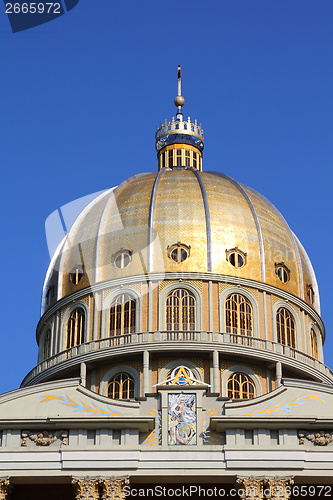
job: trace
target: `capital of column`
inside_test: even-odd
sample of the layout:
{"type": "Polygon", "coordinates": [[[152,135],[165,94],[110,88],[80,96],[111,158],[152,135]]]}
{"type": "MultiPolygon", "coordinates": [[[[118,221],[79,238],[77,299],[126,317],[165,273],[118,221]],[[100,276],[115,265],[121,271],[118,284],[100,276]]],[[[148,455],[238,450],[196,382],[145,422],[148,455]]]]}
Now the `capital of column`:
{"type": "Polygon", "coordinates": [[[294,483],[294,476],[283,477],[279,476],[274,476],[276,477],[271,477],[265,478],[266,489],[270,490],[270,496],[266,496],[271,500],[289,500],[291,493],[291,487],[294,483]]]}
{"type": "Polygon", "coordinates": [[[99,500],[99,483],[98,479],[94,478],[89,478],[88,476],[84,478],[80,478],[74,477],[72,478],[72,482],[74,490],[76,500],[99,500]]]}
{"type": "Polygon", "coordinates": [[[9,495],[12,488],[12,486],[8,477],[4,478],[0,478],[0,500],[5,500],[9,499],[9,495]]]}
{"type": "Polygon", "coordinates": [[[110,478],[99,478],[100,484],[102,487],[102,493],[101,498],[104,500],[124,500],[126,495],[124,487],[129,484],[129,478],[125,477],[121,478],[112,477],[110,478]]]}
{"type": "Polygon", "coordinates": [[[248,500],[263,500],[264,496],[263,495],[263,490],[264,480],[262,477],[250,476],[248,477],[237,477],[236,482],[238,485],[238,494],[241,499],[248,500]]]}
{"type": "Polygon", "coordinates": [[[247,477],[237,477],[236,483],[238,484],[238,494],[241,499],[248,500],[289,500],[291,493],[291,487],[294,483],[294,476],[283,477],[279,476],[271,477],[262,477],[251,476],[247,477]]]}

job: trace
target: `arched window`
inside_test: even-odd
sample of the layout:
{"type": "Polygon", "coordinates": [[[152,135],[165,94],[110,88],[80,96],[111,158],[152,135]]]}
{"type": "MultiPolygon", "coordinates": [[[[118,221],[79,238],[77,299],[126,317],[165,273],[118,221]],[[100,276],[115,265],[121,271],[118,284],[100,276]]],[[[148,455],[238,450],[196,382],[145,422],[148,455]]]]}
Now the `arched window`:
{"type": "Polygon", "coordinates": [[[107,393],[108,397],[114,399],[130,399],[134,398],[134,379],[127,373],[119,373],[112,378],[108,386],[107,393]]]}
{"type": "Polygon", "coordinates": [[[168,331],[173,330],[179,331],[195,330],[195,298],[192,293],[185,289],[177,289],[172,291],[167,295],[166,304],[166,328],[168,331]]]}
{"type": "Polygon", "coordinates": [[[66,347],[67,349],[76,345],[78,345],[84,342],[85,317],[85,313],[82,308],[78,308],[73,310],[67,323],[67,340],[66,347]]]}
{"type": "Polygon", "coordinates": [[[253,334],[253,313],[252,306],[249,300],[243,296],[239,294],[233,294],[226,298],[225,306],[226,328],[226,332],[234,334],[252,336],[253,334]]]}
{"type": "Polygon", "coordinates": [[[232,399],[253,399],[255,396],[255,387],[253,383],[247,375],[243,373],[235,373],[229,377],[227,385],[228,393],[228,397],[232,399]]]}
{"type": "Polygon", "coordinates": [[[296,344],[295,333],[295,323],[293,318],[291,314],[287,309],[283,308],[279,308],[277,312],[276,318],[277,322],[277,337],[278,343],[283,344],[287,346],[295,348],[296,344]]]}
{"type": "Polygon", "coordinates": [[[43,360],[45,360],[50,357],[51,339],[51,331],[52,330],[48,329],[45,336],[43,347],[43,360]]]}
{"type": "Polygon", "coordinates": [[[110,309],[110,321],[109,332],[110,336],[122,335],[136,332],[135,331],[136,307],[136,301],[131,297],[127,294],[122,294],[117,297],[113,303],[110,309]]]}
{"type": "Polygon", "coordinates": [[[315,359],[319,359],[318,352],[318,347],[316,335],[314,330],[312,328],[310,332],[311,346],[311,354],[315,359]]]}

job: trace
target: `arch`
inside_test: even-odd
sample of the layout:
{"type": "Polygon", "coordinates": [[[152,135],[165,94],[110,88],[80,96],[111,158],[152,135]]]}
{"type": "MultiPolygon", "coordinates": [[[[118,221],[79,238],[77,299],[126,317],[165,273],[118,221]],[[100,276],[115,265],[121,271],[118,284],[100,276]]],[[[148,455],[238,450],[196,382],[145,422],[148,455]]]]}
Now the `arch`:
{"type": "Polygon", "coordinates": [[[158,375],[158,383],[161,383],[167,379],[168,373],[179,366],[183,365],[184,367],[188,367],[192,372],[195,378],[200,381],[203,381],[203,376],[201,370],[192,362],[187,360],[181,359],[177,359],[179,360],[174,360],[168,363],[162,368],[161,369],[158,375]]]}
{"type": "Polygon", "coordinates": [[[281,307],[277,310],[276,315],[277,341],[279,343],[296,349],[296,329],[295,322],[294,318],[292,314],[286,307],[281,307]]]}
{"type": "Polygon", "coordinates": [[[135,331],[136,307],[136,302],[134,298],[127,294],[123,293],[123,294],[118,295],[111,305],[109,312],[109,336],[124,335],[136,332],[135,331]]]}
{"type": "Polygon", "coordinates": [[[111,399],[133,399],[135,392],[135,384],[134,380],[131,375],[126,372],[120,372],[112,377],[108,384],[107,391],[107,396],[111,399]]]}
{"type": "MultiPolygon", "coordinates": [[[[159,307],[159,324],[161,330],[167,330],[167,323],[166,319],[167,313],[167,298],[170,293],[176,290],[184,290],[189,292],[193,295],[194,299],[194,304],[195,330],[201,330],[202,326],[202,304],[201,295],[197,288],[186,282],[178,281],[169,284],[163,288],[160,294],[159,307]]],[[[181,317],[180,325],[185,323],[181,317]]],[[[190,319],[188,315],[186,319],[190,319]]]]}
{"type": "Polygon", "coordinates": [[[242,372],[236,372],[230,376],[227,382],[227,387],[228,397],[232,399],[255,399],[255,387],[250,377],[242,372]]]}
{"type": "Polygon", "coordinates": [[[49,358],[51,354],[51,329],[49,328],[46,332],[43,344],[43,360],[45,360],[49,358]]]}
{"type": "MultiPolygon", "coordinates": [[[[67,329],[68,323],[72,313],[77,309],[82,309],[84,313],[84,318],[83,333],[81,336],[82,343],[87,342],[88,334],[87,336],[89,321],[89,313],[87,305],[83,302],[79,301],[74,303],[66,310],[62,320],[62,326],[61,330],[62,334],[62,340],[63,350],[69,349],[67,339],[68,332],[67,329]]],[[[75,343],[74,345],[80,345],[75,343]]]]}
{"type": "Polygon", "coordinates": [[[221,292],[220,297],[220,331],[225,333],[226,329],[227,320],[226,313],[226,302],[229,296],[235,295],[239,295],[243,297],[248,301],[252,309],[252,336],[256,337],[260,337],[259,322],[259,309],[258,304],[255,298],[252,293],[245,289],[239,286],[230,286],[221,292]]]}
{"type": "Polygon", "coordinates": [[[313,328],[311,328],[310,333],[311,354],[312,357],[318,360],[319,358],[318,344],[316,334],[313,328]]]}
{"type": "Polygon", "coordinates": [[[253,336],[253,309],[250,301],[245,297],[241,294],[231,294],[226,298],[225,305],[225,317],[226,325],[225,323],[226,332],[229,333],[238,335],[253,336]]]}
{"type": "Polygon", "coordinates": [[[253,397],[258,397],[262,395],[262,387],[260,378],[253,370],[246,366],[242,365],[232,365],[225,369],[222,374],[221,380],[222,396],[224,397],[228,397],[228,391],[227,384],[228,386],[228,381],[234,374],[239,373],[246,375],[250,380],[254,386],[255,390],[255,396],[253,397]]]}
{"type": "Polygon", "coordinates": [[[134,381],[134,397],[140,397],[140,375],[138,371],[130,365],[123,364],[115,366],[106,372],[106,373],[101,380],[100,385],[100,394],[104,395],[104,396],[108,397],[108,387],[111,380],[116,376],[121,373],[127,373],[134,381]]]}
{"type": "Polygon", "coordinates": [[[46,359],[45,356],[47,354],[45,351],[46,344],[46,340],[48,344],[48,356],[49,358],[52,354],[52,336],[53,326],[51,322],[48,322],[43,328],[42,332],[39,338],[39,346],[38,359],[38,363],[40,363],[46,359]],[[48,336],[49,340],[47,340],[48,336]]]}
{"type": "Polygon", "coordinates": [[[310,350],[310,355],[316,359],[322,362],[323,362],[323,349],[322,336],[320,330],[319,330],[317,325],[313,322],[311,322],[309,326],[308,333],[309,342],[310,350]],[[312,337],[314,334],[314,338],[317,345],[317,357],[313,356],[312,349],[312,337]]]}
{"type": "Polygon", "coordinates": [[[84,343],[84,337],[86,317],[84,309],[80,307],[76,307],[71,313],[67,321],[66,334],[66,350],[77,345],[84,343]]]}
{"type": "Polygon", "coordinates": [[[192,292],[182,288],[178,288],[169,292],[166,299],[166,316],[165,320],[166,326],[166,330],[171,331],[175,330],[184,331],[190,330],[194,331],[196,328],[196,318],[195,311],[196,307],[195,298],[192,292]]]}
{"type": "MultiPolygon", "coordinates": [[[[302,330],[299,316],[298,316],[297,312],[291,304],[287,301],[279,300],[274,304],[272,312],[273,326],[273,340],[279,344],[278,337],[277,314],[279,309],[283,309],[288,310],[294,322],[294,326],[295,346],[290,345],[289,347],[298,348],[296,349],[302,350],[302,330]]],[[[284,345],[289,345],[287,344],[281,344],[284,345]]]]}
{"type": "MultiPolygon", "coordinates": [[[[126,295],[132,300],[135,301],[135,312],[133,317],[132,315],[132,321],[134,318],[134,328],[127,333],[136,333],[142,331],[141,320],[142,322],[141,303],[141,297],[135,289],[128,287],[123,287],[121,286],[114,290],[104,299],[103,304],[102,317],[101,334],[102,338],[110,337],[110,315],[112,306],[116,302],[119,297],[126,295]]],[[[124,332],[124,325],[120,330],[124,332]]],[[[128,312],[131,314],[131,311],[128,312]]],[[[115,323],[115,327],[117,326],[115,323]]]]}

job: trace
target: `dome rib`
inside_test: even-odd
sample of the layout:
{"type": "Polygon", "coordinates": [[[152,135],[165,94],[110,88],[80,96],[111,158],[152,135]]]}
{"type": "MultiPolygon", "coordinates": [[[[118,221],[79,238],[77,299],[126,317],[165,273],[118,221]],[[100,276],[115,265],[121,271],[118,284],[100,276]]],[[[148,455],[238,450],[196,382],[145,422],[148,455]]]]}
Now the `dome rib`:
{"type": "Polygon", "coordinates": [[[153,224],[155,208],[156,198],[158,186],[160,180],[163,172],[161,169],[157,174],[155,178],[151,195],[149,211],[149,216],[148,239],[148,272],[152,272],[153,252],[153,247],[152,243],[153,235],[153,224]]]}
{"type": "Polygon", "coordinates": [[[105,217],[111,203],[114,202],[115,204],[115,192],[118,187],[117,185],[109,190],[108,191],[108,196],[110,197],[104,208],[99,224],[97,232],[97,238],[95,250],[95,282],[99,282],[99,273],[100,265],[99,252],[100,240],[102,233],[102,228],[104,224],[105,217]]]}
{"type": "Polygon", "coordinates": [[[210,214],[208,200],[206,191],[204,183],[201,176],[200,172],[192,168],[192,171],[196,177],[198,181],[201,190],[203,201],[205,213],[206,225],[207,249],[207,268],[208,272],[212,272],[212,248],[211,229],[210,214]]]}

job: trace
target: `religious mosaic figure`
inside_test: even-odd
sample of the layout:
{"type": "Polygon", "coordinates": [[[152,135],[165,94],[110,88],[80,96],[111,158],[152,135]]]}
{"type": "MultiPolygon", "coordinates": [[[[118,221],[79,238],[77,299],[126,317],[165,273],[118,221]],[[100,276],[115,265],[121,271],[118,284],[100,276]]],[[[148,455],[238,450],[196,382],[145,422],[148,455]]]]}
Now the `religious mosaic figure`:
{"type": "Polygon", "coordinates": [[[169,394],[169,420],[168,424],[169,436],[169,444],[176,445],[192,445],[196,444],[196,436],[197,432],[196,427],[196,394],[169,394]]]}

